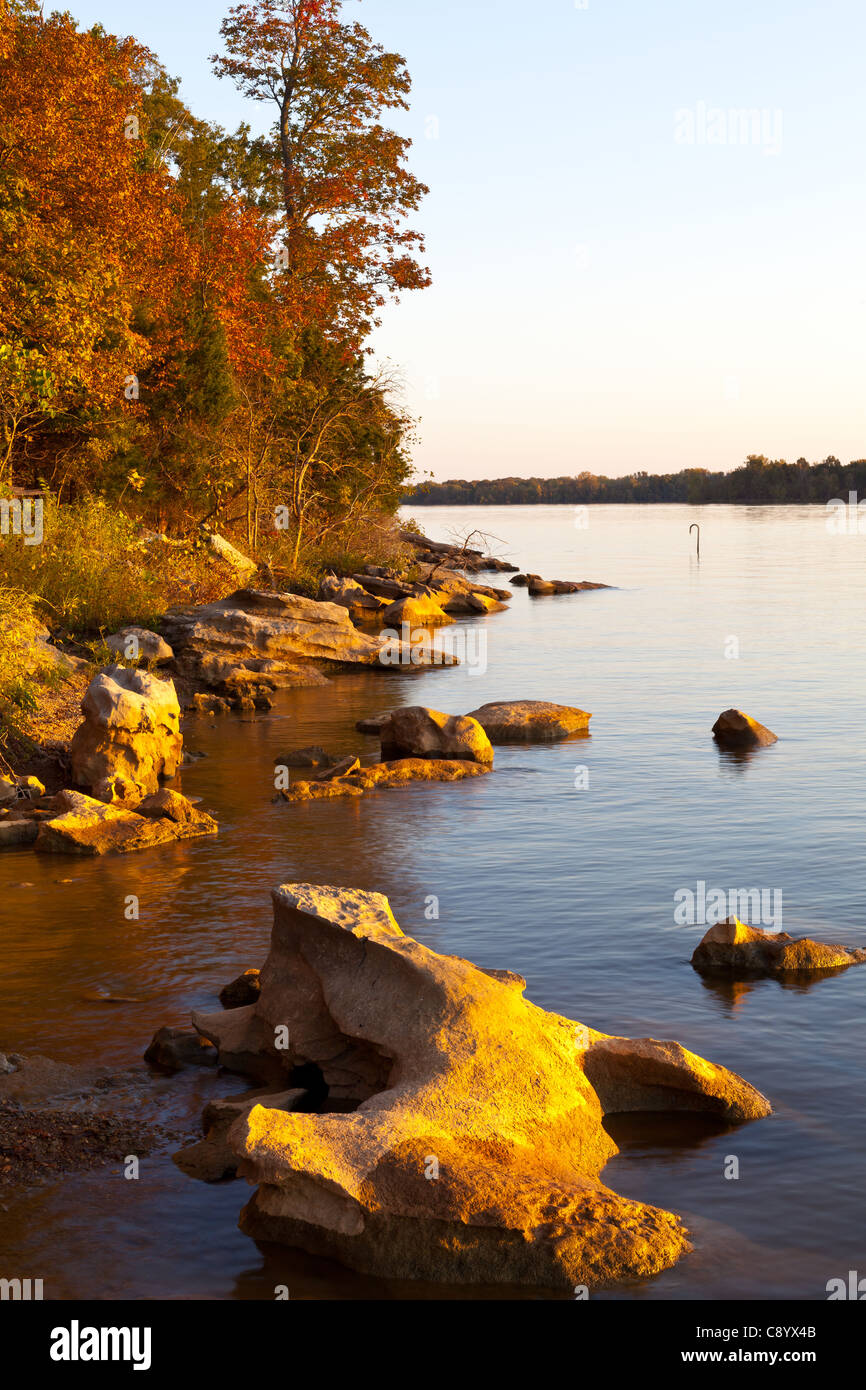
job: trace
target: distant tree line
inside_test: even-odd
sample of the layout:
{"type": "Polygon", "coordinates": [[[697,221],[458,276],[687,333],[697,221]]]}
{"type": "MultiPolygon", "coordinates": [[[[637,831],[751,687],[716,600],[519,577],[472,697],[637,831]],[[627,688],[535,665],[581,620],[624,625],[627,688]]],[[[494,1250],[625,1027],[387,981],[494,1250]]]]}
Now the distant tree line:
{"type": "Polygon", "coordinates": [[[743,465],[727,473],[691,468],[668,474],[652,474],[641,471],[616,479],[585,472],[570,477],[542,478],[507,477],[489,480],[451,480],[441,483],[426,481],[415,486],[406,502],[415,505],[487,505],[557,503],[591,504],[610,503],[766,504],[825,503],[836,496],[845,499],[851,490],[866,498],[866,458],[844,465],[833,455],[814,465],[802,457],[793,463],[751,454],[743,465]]]}

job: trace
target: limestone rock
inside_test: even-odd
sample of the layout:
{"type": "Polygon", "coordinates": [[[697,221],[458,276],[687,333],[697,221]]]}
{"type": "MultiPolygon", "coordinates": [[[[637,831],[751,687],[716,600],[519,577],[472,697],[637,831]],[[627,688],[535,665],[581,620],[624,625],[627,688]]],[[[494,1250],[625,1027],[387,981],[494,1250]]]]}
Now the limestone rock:
{"type": "Polygon", "coordinates": [[[711,926],[693,953],[691,963],[701,974],[781,974],[839,969],[855,964],[866,963],[866,948],[850,949],[840,945],[823,943],[804,938],[795,939],[786,933],[772,933],[744,924],[734,917],[711,926]]]}
{"type": "Polygon", "coordinates": [[[488,773],[492,765],[472,762],[464,759],[449,759],[407,758],[364,766],[333,781],[295,782],[289,790],[281,792],[276,800],[284,799],[291,802],[344,797],[356,797],[379,788],[393,788],[419,781],[453,782],[488,773]]]}
{"type": "Polygon", "coordinates": [[[179,669],[188,677],[217,688],[226,680],[227,662],[232,670],[256,669],[256,664],[264,660],[290,666],[295,674],[294,684],[324,684],[322,673],[307,664],[318,661],[343,665],[377,666],[387,640],[380,634],[361,633],[353,624],[347,609],[333,602],[320,602],[292,593],[279,594],[253,590],[241,590],[223,600],[188,610],[171,610],[162,623],[174,649],[179,669]],[[308,680],[303,679],[304,669],[308,669],[308,680]]]}
{"type": "Polygon", "coordinates": [[[203,1114],[204,1139],[172,1155],[174,1163],[188,1175],[207,1182],[216,1182],[235,1176],[238,1159],[229,1147],[227,1136],[232,1125],[257,1105],[265,1105],[271,1110],[292,1111],[303,1107],[310,1093],[300,1087],[275,1091],[262,1087],[231,1097],[220,1098],[209,1103],[203,1114]]]}
{"type": "Polygon", "coordinates": [[[485,731],[475,719],[467,716],[451,716],[423,706],[409,706],[394,711],[381,727],[380,734],[383,761],[402,756],[443,759],[465,759],[486,764],[493,762],[493,750],[485,731]]]}
{"type": "Polygon", "coordinates": [[[128,626],[106,638],[106,645],[123,660],[141,660],[154,665],[161,665],[173,660],[174,654],[170,646],[161,636],[147,629],[135,626],[128,626]]]}
{"type": "Polygon", "coordinates": [[[382,617],[384,623],[391,626],[398,626],[404,622],[409,624],[414,628],[427,628],[446,625],[455,620],[431,598],[422,596],[411,596],[398,599],[384,610],[382,617]]]}
{"type": "Polygon", "coordinates": [[[192,838],[206,834],[214,834],[218,832],[217,822],[208,814],[202,811],[184,796],[167,788],[160,788],[159,791],[143,799],[136,808],[136,813],[140,816],[154,820],[167,820],[174,825],[174,837],[178,839],[192,838]]]}
{"type": "Polygon", "coordinates": [[[161,778],[174,776],[181,761],[183,742],[179,727],[180,710],[173,682],[160,680],[145,671],[113,666],[95,675],[81,703],[85,721],[74,734],[70,747],[70,759],[76,784],[89,789],[96,798],[107,802],[136,800],[158,789],[161,778]]]}
{"type": "Polygon", "coordinates": [[[588,730],[591,714],[580,709],[539,700],[491,701],[468,715],[480,724],[493,744],[561,739],[588,730]]]}
{"type": "Polygon", "coordinates": [[[260,994],[260,970],[251,967],[222,988],[219,993],[219,999],[224,1008],[231,1009],[245,1006],[256,1003],[260,994]]]}
{"type": "Polygon", "coordinates": [[[274,892],[274,929],[258,1003],[251,1008],[193,1019],[202,1034],[218,1046],[221,1064],[249,1071],[270,1065],[289,1087],[302,1066],[328,1089],[316,1114],[271,1109],[266,1098],[236,1119],[225,1138],[239,1171],[257,1190],[241,1216],[241,1228],[254,1239],[289,1244],[381,1277],[571,1289],[582,1282],[593,1290],[621,1279],[649,1276],[669,1266],[688,1248],[687,1234],[676,1215],[617,1195],[598,1176],[617,1147],[603,1126],[603,1116],[616,1110],[697,1110],[733,1123],[769,1114],[768,1101],[740,1078],[668,1041],[615,1039],[538,1008],[523,997],[525,981],[507,971],[484,970],[459,957],[438,954],[401,933],[385,897],[371,892],[289,883],[274,892]],[[289,1046],[277,1049],[276,1038],[286,1033],[289,1046]]]}
{"type": "Polygon", "coordinates": [[[392,712],[393,711],[389,710],[374,716],[367,717],[356,722],[355,727],[358,732],[371,735],[378,736],[384,723],[389,719],[392,712]]]}
{"type": "Polygon", "coordinates": [[[605,589],[611,587],[605,584],[586,581],[574,582],[576,581],[545,580],[536,575],[530,574],[526,576],[529,596],[540,596],[560,594],[568,594],[591,590],[605,589]]]}
{"type": "Polygon", "coordinates": [[[370,593],[354,578],[327,576],[321,582],[318,593],[318,600],[341,605],[347,609],[353,621],[369,621],[377,618],[388,605],[388,600],[370,593]]]}
{"type": "Polygon", "coordinates": [[[775,734],[739,709],[729,709],[721,714],[713,726],[712,731],[715,739],[721,746],[733,749],[740,749],[771,745],[779,740],[775,734]]]}
{"type": "Polygon", "coordinates": [[[16,819],[0,819],[0,849],[20,847],[35,842],[38,832],[38,824],[34,820],[16,819]]]}
{"type": "Polygon", "coordinates": [[[338,780],[360,769],[360,761],[356,755],[347,755],[339,760],[330,767],[318,773],[315,780],[319,782],[328,782],[338,780]]]}
{"type": "Polygon", "coordinates": [[[155,1034],[144,1055],[144,1060],[156,1069],[166,1073],[173,1073],[191,1065],[216,1066],[217,1057],[214,1049],[194,1028],[162,1027],[155,1034]]]}
{"type": "MultiPolygon", "coordinates": [[[[173,819],[180,813],[175,802],[172,815],[153,809],[151,814],[139,814],[121,806],[105,803],[73,791],[62,791],[53,798],[53,815],[39,823],[35,846],[38,851],[96,856],[111,853],[127,853],[216,832],[217,824],[209,817],[190,806],[189,819],[183,820],[173,819]]],[[[184,802],[185,798],[177,797],[177,803],[184,802]]]]}

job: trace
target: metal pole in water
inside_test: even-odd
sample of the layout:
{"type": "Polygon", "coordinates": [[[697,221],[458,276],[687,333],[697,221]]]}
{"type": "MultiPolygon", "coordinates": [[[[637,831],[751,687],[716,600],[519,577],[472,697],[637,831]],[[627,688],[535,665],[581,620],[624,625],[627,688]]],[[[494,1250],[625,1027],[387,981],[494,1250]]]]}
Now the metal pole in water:
{"type": "Polygon", "coordinates": [[[696,552],[698,560],[700,557],[700,525],[697,523],[692,523],[689,528],[689,533],[696,529],[697,533],[697,548],[696,552]]]}

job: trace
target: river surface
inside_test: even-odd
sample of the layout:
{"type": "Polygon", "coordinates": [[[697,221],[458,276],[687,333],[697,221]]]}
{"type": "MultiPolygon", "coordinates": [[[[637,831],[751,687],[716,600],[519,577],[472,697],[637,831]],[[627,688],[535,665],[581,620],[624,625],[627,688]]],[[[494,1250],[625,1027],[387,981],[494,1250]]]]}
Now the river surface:
{"type": "MultiPolygon", "coordinates": [[[[508,611],[462,622],[446,632],[473,639],[461,667],[408,674],[391,670],[337,676],[327,688],[284,692],[270,715],[188,720],[186,746],[208,755],[183,771],[182,788],[219,819],[220,836],[121,858],[87,861],[10,851],[0,857],[0,1050],[134,1069],[157,1026],[188,1021],[190,1009],[215,1009],[218,988],[268,952],[271,886],[293,880],[376,889],[388,895],[402,928],[432,948],[524,974],[532,1000],[609,1033],[672,1039],[744,1075],[771,1099],[773,1116],[735,1130],[657,1117],[614,1122],[620,1150],[603,1175],[615,1191],[681,1212],[696,1247],[669,1272],[600,1297],[664,1299],[824,1299],[827,1280],[866,1269],[863,1188],[866,1158],[866,967],[790,988],[773,981],[710,987],[688,963],[704,927],[677,922],[674,903],[687,891],[761,888],[776,907],[776,929],[866,947],[863,839],[866,822],[866,536],[832,534],[820,507],[692,508],[668,505],[595,507],[417,508],[425,532],[442,540],[482,528],[496,553],[546,577],[601,581],[614,589],[532,600],[519,588],[508,611]],[[355,733],[355,720],[405,702],[465,713],[490,699],[545,698],[593,711],[591,738],[498,750],[492,776],[451,785],[419,785],[342,802],[273,805],[273,764],[282,749],[314,744],[376,760],[378,742],[355,733]],[[780,735],[780,742],[742,761],[720,753],[709,734],[717,714],[741,706],[780,735]],[[129,894],[140,897],[140,921],[124,919],[129,894]],[[109,1004],[92,997],[99,990],[140,1002],[109,1004]],[[701,525],[701,561],[688,525],[701,525]]],[[[494,1290],[441,1289],[364,1279],[298,1252],[256,1245],[235,1229],[247,1184],[206,1186],[179,1173],[166,1150],[143,1160],[138,1182],[104,1170],[38,1186],[0,1212],[0,1273],[44,1278],[46,1298],[272,1298],[275,1284],[288,1284],[292,1298],[497,1297],[494,1290]]],[[[152,1081],[141,1068],[137,1103],[187,1129],[212,1093],[243,1091],[243,1083],[203,1071],[152,1081]]],[[[489,574],[481,580],[505,588],[509,576],[489,574]]]]}

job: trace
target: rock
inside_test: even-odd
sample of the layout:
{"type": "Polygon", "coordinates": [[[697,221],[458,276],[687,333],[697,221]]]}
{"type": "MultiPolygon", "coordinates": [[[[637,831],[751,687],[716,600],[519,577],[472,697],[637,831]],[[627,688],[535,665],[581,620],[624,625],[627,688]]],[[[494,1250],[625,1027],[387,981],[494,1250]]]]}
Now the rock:
{"type": "Polygon", "coordinates": [[[443,759],[465,759],[486,764],[493,762],[493,750],[486,734],[478,722],[467,716],[452,716],[421,706],[411,706],[395,710],[381,726],[380,735],[383,760],[404,756],[443,759]]]}
{"type": "Polygon", "coordinates": [[[174,659],[174,653],[169,644],[159,635],[147,629],[135,626],[128,626],[106,638],[106,645],[123,659],[132,661],[141,660],[154,665],[166,664],[174,659]]]}
{"type": "Polygon", "coordinates": [[[161,777],[174,777],[181,759],[183,742],[179,727],[180,710],[173,682],[160,680],[143,670],[110,667],[96,675],[87,689],[81,706],[86,720],[75,733],[70,746],[70,760],[75,781],[80,786],[89,788],[93,796],[106,802],[136,800],[158,789],[161,777]]]}
{"type": "Polygon", "coordinates": [[[454,621],[431,597],[402,597],[384,609],[382,616],[383,623],[392,626],[398,626],[404,622],[409,624],[414,628],[425,628],[446,625],[454,621]]]}
{"type": "Polygon", "coordinates": [[[691,963],[701,974],[782,974],[813,971],[834,970],[855,964],[866,963],[866,948],[850,949],[840,945],[822,943],[805,938],[792,939],[786,932],[772,933],[743,924],[735,917],[711,926],[693,953],[691,963]]]}
{"type": "Polygon", "coordinates": [[[210,815],[202,811],[184,796],[165,787],[143,799],[136,809],[137,815],[154,820],[167,820],[175,826],[174,837],[178,839],[192,838],[201,835],[218,833],[218,824],[210,815]]]}
{"type": "Polygon", "coordinates": [[[0,1052],[0,1075],[7,1075],[13,1073],[18,1069],[16,1063],[11,1060],[6,1054],[0,1052]]]}
{"type": "Polygon", "coordinates": [[[433,781],[452,782],[486,774],[490,771],[490,764],[475,763],[464,759],[439,760],[424,758],[407,758],[365,766],[334,781],[295,782],[289,790],[280,793],[274,800],[303,801],[334,798],[339,796],[356,797],[378,788],[396,787],[419,781],[433,781]]]}
{"type": "Polygon", "coordinates": [[[725,748],[740,749],[771,745],[778,741],[777,736],[739,709],[729,709],[721,714],[713,726],[712,732],[717,742],[725,748]]]}
{"type": "Polygon", "coordinates": [[[89,669],[91,663],[85,659],[61,650],[42,637],[38,637],[33,647],[31,656],[27,662],[27,669],[32,672],[51,670],[61,678],[68,679],[89,669]]]}
{"type": "Polygon", "coordinates": [[[335,781],[356,771],[360,768],[360,761],[356,755],[348,755],[338,761],[331,767],[317,774],[315,781],[320,782],[335,781]]]}
{"type": "Polygon", "coordinates": [[[15,803],[19,798],[20,793],[17,781],[0,776],[0,806],[7,806],[15,803]]]}
{"type": "Polygon", "coordinates": [[[332,766],[334,761],[328,753],[318,745],[290,751],[275,759],[275,765],[283,765],[287,767],[307,767],[332,766]]]}
{"type": "Polygon", "coordinates": [[[211,693],[197,692],[193,695],[191,708],[195,713],[206,716],[214,716],[231,713],[231,704],[226,698],[211,693]]]}
{"type": "Polygon", "coordinates": [[[172,1156],[176,1165],[189,1176],[208,1182],[217,1182],[236,1175],[238,1161],[228,1144],[227,1136],[232,1125],[257,1105],[266,1105],[268,1109],[288,1112],[301,1108],[307,1102],[309,1093],[300,1087],[275,1091],[262,1087],[235,1096],[222,1098],[210,1102],[204,1111],[203,1122],[205,1137],[197,1143],[187,1147],[172,1156]]]}
{"type": "Polygon", "coordinates": [[[493,744],[561,739],[580,732],[586,732],[592,715],[578,708],[533,700],[490,702],[471,712],[467,717],[475,719],[482,727],[493,744]]]}
{"type": "Polygon", "coordinates": [[[254,670],[264,661],[283,666],[286,677],[294,684],[326,684],[326,678],[308,663],[318,661],[341,665],[378,666],[384,647],[392,652],[394,644],[379,634],[362,633],[353,624],[346,608],[334,603],[319,602],[296,594],[276,594],[253,590],[241,590],[221,601],[185,611],[171,610],[162,623],[176,654],[178,669],[190,679],[216,688],[226,681],[228,671],[254,670]]]}
{"type": "Polygon", "coordinates": [[[165,1073],[174,1073],[190,1065],[215,1066],[217,1061],[216,1050],[195,1030],[190,1028],[170,1027],[161,1027],[155,1034],[144,1055],[144,1060],[154,1068],[165,1073]]]}
{"type": "Polygon", "coordinates": [[[35,820],[13,819],[0,820],[0,849],[18,847],[35,842],[38,832],[38,824],[35,820]]]}
{"type": "Polygon", "coordinates": [[[33,801],[37,800],[45,795],[46,789],[43,783],[36,776],[18,776],[15,780],[18,787],[27,799],[33,801]]]}
{"type": "Polygon", "coordinates": [[[241,577],[246,578],[251,577],[257,573],[258,565],[239,551],[233,545],[216,532],[205,532],[205,539],[208,547],[216,557],[241,577]]]}
{"type": "Polygon", "coordinates": [[[358,732],[371,735],[378,736],[384,723],[389,719],[392,712],[390,710],[379,714],[362,719],[356,722],[355,727],[358,732]]]}
{"type": "Polygon", "coordinates": [[[369,621],[376,618],[387,605],[388,600],[368,592],[355,578],[327,576],[321,582],[318,593],[318,600],[341,605],[347,609],[353,621],[369,621]]]}
{"type": "Polygon", "coordinates": [[[258,1003],[249,1009],[194,1018],[197,1028],[218,1047],[221,1065],[277,1069],[289,1086],[301,1066],[327,1089],[316,1114],[272,1109],[265,1098],[238,1116],[225,1136],[229,1151],[256,1192],[241,1215],[241,1228],[254,1239],[291,1245],[378,1277],[571,1289],[582,1283],[594,1290],[619,1280],[647,1277],[669,1266],[690,1246],[680,1220],[671,1213],[618,1196],[598,1176],[617,1148],[601,1121],[617,1110],[694,1110],[732,1124],[769,1114],[768,1101],[737,1075],[689,1053],[678,1043],[610,1037],[538,1008],[523,997],[525,981],[508,971],[484,970],[456,956],[440,955],[403,934],[382,894],[305,884],[288,884],[276,890],[274,930],[258,1003]]]}
{"type": "Polygon", "coordinates": [[[605,589],[611,587],[605,584],[586,581],[577,582],[556,580],[544,580],[536,575],[527,575],[527,585],[530,596],[542,596],[556,594],[568,594],[590,590],[605,589]]]}
{"type": "Polygon", "coordinates": [[[475,591],[470,591],[463,594],[452,595],[443,605],[446,614],[471,614],[504,611],[506,604],[491,596],[475,591]]]}
{"type": "Polygon", "coordinates": [[[178,821],[162,813],[154,815],[138,814],[124,807],[105,803],[76,792],[63,791],[54,798],[54,813],[50,819],[39,822],[35,845],[36,851],[96,856],[111,853],[127,853],[216,832],[218,827],[210,817],[190,807],[190,819],[178,821]]]}
{"type": "Polygon", "coordinates": [[[218,998],[225,1009],[231,1009],[256,1003],[260,993],[260,970],[253,968],[246,970],[239,976],[221,989],[218,998]]]}
{"type": "Polygon", "coordinates": [[[516,574],[509,582],[511,585],[519,587],[528,587],[529,577],[525,574],[516,574]]]}

